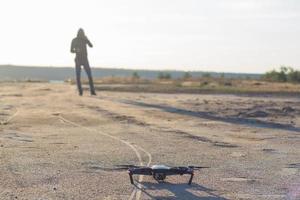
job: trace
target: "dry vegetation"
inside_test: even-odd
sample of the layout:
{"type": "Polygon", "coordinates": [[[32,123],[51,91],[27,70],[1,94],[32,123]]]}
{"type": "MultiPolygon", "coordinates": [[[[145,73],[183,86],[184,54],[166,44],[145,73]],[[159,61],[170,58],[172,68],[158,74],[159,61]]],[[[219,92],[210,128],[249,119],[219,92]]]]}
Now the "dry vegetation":
{"type": "MultiPolygon", "coordinates": [[[[225,93],[233,94],[240,93],[245,94],[249,93],[268,94],[297,95],[300,90],[300,85],[296,83],[278,82],[272,82],[261,80],[234,79],[224,78],[205,77],[197,78],[164,79],[152,79],[154,80],[140,78],[128,77],[115,77],[106,77],[95,80],[95,84],[98,90],[104,90],[122,91],[139,92],[151,92],[174,93],[225,93]]],[[[75,84],[75,80],[70,80],[70,84],[75,84]]],[[[82,81],[87,84],[86,80],[82,81]]]]}

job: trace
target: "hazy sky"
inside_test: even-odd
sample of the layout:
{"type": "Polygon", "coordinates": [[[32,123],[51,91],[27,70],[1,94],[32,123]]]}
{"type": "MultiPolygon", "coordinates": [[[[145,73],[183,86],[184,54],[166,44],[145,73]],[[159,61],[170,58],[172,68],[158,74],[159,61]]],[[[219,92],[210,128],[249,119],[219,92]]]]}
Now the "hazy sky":
{"type": "Polygon", "coordinates": [[[0,64],[9,64],[39,65],[52,66],[72,66],[74,55],[69,53],[70,44],[79,27],[83,27],[87,35],[94,44],[94,48],[89,50],[90,65],[101,67],[115,67],[161,69],[198,70],[244,72],[262,72],[283,65],[290,65],[300,70],[300,0],[294,0],[83,0],[0,0],[1,4],[0,18],[1,22],[0,49],[0,64]]]}

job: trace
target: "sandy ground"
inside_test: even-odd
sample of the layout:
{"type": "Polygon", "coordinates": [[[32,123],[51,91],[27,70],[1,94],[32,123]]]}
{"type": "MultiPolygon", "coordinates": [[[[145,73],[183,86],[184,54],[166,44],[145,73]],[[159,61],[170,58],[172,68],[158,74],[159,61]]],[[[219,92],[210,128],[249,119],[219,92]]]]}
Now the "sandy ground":
{"type": "Polygon", "coordinates": [[[92,97],[86,92],[83,97],[78,97],[75,88],[67,84],[29,83],[2,83],[0,89],[0,199],[163,199],[273,199],[300,199],[300,99],[291,98],[220,95],[168,94],[138,93],[98,92],[98,96],[92,97]],[[192,186],[187,186],[188,176],[176,176],[167,178],[166,183],[159,184],[150,177],[136,177],[137,187],[130,184],[126,171],[115,171],[103,170],[104,167],[110,168],[118,164],[165,164],[174,166],[197,165],[211,167],[197,172],[192,186]]]}

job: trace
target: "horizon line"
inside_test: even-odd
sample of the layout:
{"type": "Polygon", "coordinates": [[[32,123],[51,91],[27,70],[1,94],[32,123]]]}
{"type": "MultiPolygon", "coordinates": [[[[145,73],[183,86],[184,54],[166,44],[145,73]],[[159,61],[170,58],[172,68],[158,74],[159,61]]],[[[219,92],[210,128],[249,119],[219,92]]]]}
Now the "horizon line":
{"type": "MultiPolygon", "coordinates": [[[[185,72],[198,72],[209,73],[213,73],[236,74],[255,74],[260,75],[264,73],[258,73],[260,72],[254,73],[248,72],[244,72],[220,71],[212,71],[202,70],[204,71],[198,70],[187,70],[169,69],[154,69],[144,68],[136,69],[138,68],[114,67],[106,67],[108,66],[103,67],[97,66],[95,66],[91,68],[98,69],[110,69],[121,70],[140,71],[166,71],[185,72]]],[[[7,64],[0,64],[0,67],[6,67],[10,66],[15,67],[23,67],[27,68],[32,67],[41,68],[45,67],[52,68],[74,68],[74,66],[52,65],[25,65],[7,64]]]]}

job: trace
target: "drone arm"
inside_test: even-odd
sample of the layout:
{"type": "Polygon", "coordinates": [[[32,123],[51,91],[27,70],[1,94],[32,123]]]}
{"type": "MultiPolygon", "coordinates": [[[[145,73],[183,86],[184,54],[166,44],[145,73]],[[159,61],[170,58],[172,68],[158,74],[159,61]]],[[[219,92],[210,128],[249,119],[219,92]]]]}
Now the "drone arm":
{"type": "Polygon", "coordinates": [[[128,170],[130,180],[131,184],[134,184],[133,177],[133,175],[152,175],[152,169],[148,167],[143,167],[145,168],[132,168],[128,170]]]}
{"type": "Polygon", "coordinates": [[[136,175],[152,175],[152,169],[148,167],[145,167],[141,168],[137,168],[129,169],[129,171],[133,176],[133,174],[136,175]]]}

